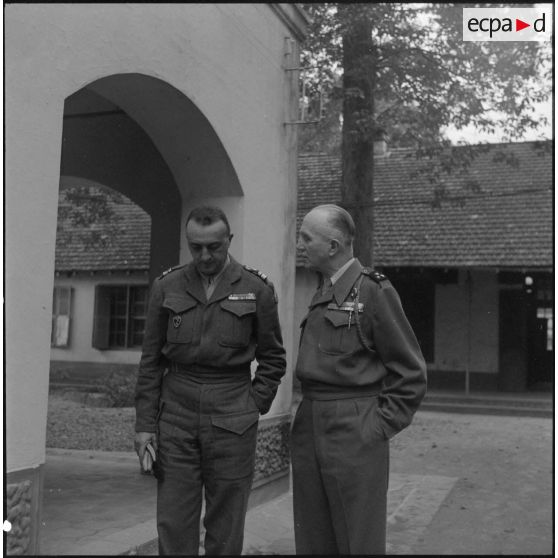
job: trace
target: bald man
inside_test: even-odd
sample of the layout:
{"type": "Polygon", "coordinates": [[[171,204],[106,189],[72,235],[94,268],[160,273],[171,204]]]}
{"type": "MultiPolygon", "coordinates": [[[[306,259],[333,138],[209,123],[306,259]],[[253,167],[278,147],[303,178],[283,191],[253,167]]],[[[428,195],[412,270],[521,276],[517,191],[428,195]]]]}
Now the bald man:
{"type": "Polygon", "coordinates": [[[335,205],[321,205],[309,212],[304,219],[299,234],[298,247],[307,267],[319,272],[322,280],[303,321],[296,371],[302,387],[303,398],[293,422],[292,435],[293,496],[296,554],[385,554],[388,476],[389,470],[389,439],[409,425],[426,391],[426,366],[416,338],[404,313],[397,293],[385,276],[361,265],[353,255],[354,222],[348,212],[335,205]]]}

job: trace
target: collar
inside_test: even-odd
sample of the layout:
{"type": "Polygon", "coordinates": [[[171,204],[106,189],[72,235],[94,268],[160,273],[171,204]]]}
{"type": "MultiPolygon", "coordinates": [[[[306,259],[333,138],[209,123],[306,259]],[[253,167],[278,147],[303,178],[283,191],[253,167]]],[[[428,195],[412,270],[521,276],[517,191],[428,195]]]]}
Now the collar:
{"type": "MultiPolygon", "coordinates": [[[[232,284],[240,280],[243,267],[231,256],[229,256],[230,260],[228,265],[226,265],[222,271],[221,279],[216,286],[215,290],[210,298],[211,302],[228,297],[232,292],[232,284]]],[[[184,269],[184,273],[186,280],[186,291],[192,296],[204,304],[208,302],[206,296],[200,273],[196,269],[192,261],[184,269]]]]}
{"type": "Polygon", "coordinates": [[[355,259],[354,257],[349,260],[330,277],[331,284],[334,285],[348,268],[349,268],[355,259]]]}
{"type": "Polygon", "coordinates": [[[336,281],[332,288],[322,295],[318,289],[310,304],[310,308],[323,303],[328,302],[334,299],[339,307],[344,301],[345,301],[361,273],[363,267],[357,258],[353,258],[353,259],[347,268],[336,281]]]}
{"type": "Polygon", "coordinates": [[[230,255],[228,254],[223,268],[215,275],[207,275],[202,273],[198,271],[201,277],[203,283],[207,285],[212,278],[214,284],[218,281],[224,273],[231,261],[230,255]]]}
{"type": "Polygon", "coordinates": [[[357,258],[353,258],[353,259],[348,267],[338,279],[333,287],[333,295],[338,305],[342,304],[348,296],[351,290],[361,273],[363,267],[357,258]]]}

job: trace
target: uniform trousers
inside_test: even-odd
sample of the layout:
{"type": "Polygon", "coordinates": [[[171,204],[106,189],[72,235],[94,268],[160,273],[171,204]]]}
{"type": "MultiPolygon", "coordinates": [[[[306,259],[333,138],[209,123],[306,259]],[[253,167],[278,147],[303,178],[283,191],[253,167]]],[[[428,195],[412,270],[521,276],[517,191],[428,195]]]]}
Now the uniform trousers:
{"type": "Polygon", "coordinates": [[[293,474],[293,495],[296,554],[385,554],[388,477],[389,471],[389,441],[384,435],[379,423],[377,396],[326,400],[314,400],[303,398],[293,422],[291,447],[293,474]]]}
{"type": "Polygon", "coordinates": [[[250,374],[236,378],[204,378],[203,382],[186,374],[171,372],[164,377],[161,409],[158,427],[158,460],[162,475],[158,480],[157,503],[157,524],[160,554],[198,555],[200,540],[200,518],[202,506],[202,490],[205,496],[205,515],[203,522],[206,531],[204,545],[206,555],[242,554],[245,518],[253,477],[259,412],[251,393],[250,374]]]}

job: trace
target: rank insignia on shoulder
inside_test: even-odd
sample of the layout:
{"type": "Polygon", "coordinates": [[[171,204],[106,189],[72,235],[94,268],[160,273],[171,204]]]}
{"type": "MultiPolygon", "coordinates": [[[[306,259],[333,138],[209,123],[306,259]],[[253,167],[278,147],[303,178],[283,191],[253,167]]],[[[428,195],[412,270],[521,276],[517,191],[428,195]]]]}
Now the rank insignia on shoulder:
{"type": "Polygon", "coordinates": [[[261,278],[264,282],[268,283],[269,282],[267,276],[257,269],[244,265],[243,267],[248,271],[256,275],[261,278]]]}
{"type": "Polygon", "coordinates": [[[228,296],[228,300],[241,301],[252,300],[256,301],[256,297],[255,293],[247,293],[243,294],[239,293],[234,293],[228,296]]]}
{"type": "Polygon", "coordinates": [[[173,271],[174,271],[183,267],[185,266],[181,265],[176,265],[178,266],[174,266],[164,271],[158,278],[159,279],[161,279],[173,271]]]}
{"type": "Polygon", "coordinates": [[[277,295],[274,287],[272,282],[269,280],[267,276],[257,269],[250,267],[246,265],[243,265],[244,269],[249,272],[257,276],[263,281],[272,289],[274,297],[275,302],[277,303],[278,301],[277,295]]]}
{"type": "Polygon", "coordinates": [[[375,281],[375,282],[380,283],[380,282],[388,279],[385,275],[379,272],[367,267],[363,267],[361,271],[362,274],[366,275],[375,281]]]}

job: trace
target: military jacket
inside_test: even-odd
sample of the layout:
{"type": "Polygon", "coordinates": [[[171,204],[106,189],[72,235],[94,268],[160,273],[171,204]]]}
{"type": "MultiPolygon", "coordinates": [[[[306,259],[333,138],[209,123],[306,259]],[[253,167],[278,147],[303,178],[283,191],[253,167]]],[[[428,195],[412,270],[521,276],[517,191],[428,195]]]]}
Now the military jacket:
{"type": "Polygon", "coordinates": [[[356,259],[327,294],[316,293],[311,302],[308,313],[303,320],[296,372],[304,390],[310,397],[331,399],[346,396],[356,397],[370,393],[378,393],[380,398],[379,411],[381,415],[380,421],[386,437],[391,437],[409,424],[425,393],[426,387],[426,365],[415,335],[403,311],[399,297],[394,288],[385,276],[366,270],[356,259]],[[365,273],[360,285],[358,307],[355,303],[356,288],[359,278],[365,273]],[[358,335],[355,316],[357,309],[362,339],[358,335]],[[372,350],[366,350],[365,344],[372,350]]]}
{"type": "Polygon", "coordinates": [[[211,296],[207,301],[201,278],[193,264],[174,269],[155,280],[152,286],[147,316],[136,391],[136,431],[155,431],[163,374],[169,363],[177,363],[187,370],[191,369],[198,375],[217,372],[249,373],[252,360],[256,359],[258,363],[253,382],[253,396],[262,414],[268,411],[286,367],[286,363],[277,309],[277,299],[272,284],[262,275],[248,270],[232,258],[211,296]]]}

